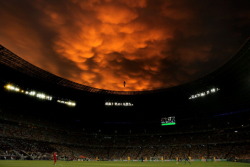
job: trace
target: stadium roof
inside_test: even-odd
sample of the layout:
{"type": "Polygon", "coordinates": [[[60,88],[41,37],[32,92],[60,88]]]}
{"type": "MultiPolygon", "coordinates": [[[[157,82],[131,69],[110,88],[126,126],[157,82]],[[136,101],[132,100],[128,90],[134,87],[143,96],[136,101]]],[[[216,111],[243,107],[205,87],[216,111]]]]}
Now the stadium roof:
{"type": "Polygon", "coordinates": [[[94,88],[92,87],[76,83],[66,79],[59,77],[44,70],[35,66],[16,55],[0,44],[0,64],[6,66],[23,73],[31,77],[37,78],[37,79],[58,85],[83,91],[101,94],[127,95],[136,95],[157,93],[170,91],[177,90],[185,90],[185,93],[193,92],[198,87],[205,87],[208,85],[215,85],[222,82],[227,83],[225,82],[230,82],[230,78],[234,75],[234,79],[240,79],[240,76],[249,74],[250,68],[249,70],[250,64],[250,39],[248,39],[243,46],[242,46],[234,57],[221,67],[210,74],[204,77],[192,82],[178,86],[170,88],[161,89],[145,91],[114,91],[94,88]]]}

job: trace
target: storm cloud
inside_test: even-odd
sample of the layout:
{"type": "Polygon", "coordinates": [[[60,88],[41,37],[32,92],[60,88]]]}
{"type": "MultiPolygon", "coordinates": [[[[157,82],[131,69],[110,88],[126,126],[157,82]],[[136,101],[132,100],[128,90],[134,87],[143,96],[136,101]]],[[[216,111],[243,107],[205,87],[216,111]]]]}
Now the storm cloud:
{"type": "Polygon", "coordinates": [[[249,0],[221,0],[217,1],[203,0],[183,0],[179,1],[165,0],[21,0],[0,0],[0,43],[4,46],[31,63],[54,74],[81,84],[103,89],[123,91],[133,91],[148,90],[171,87],[194,80],[207,74],[222,65],[232,57],[243,42],[249,37],[250,21],[249,0]],[[126,87],[122,84],[126,80],[126,87]]]}

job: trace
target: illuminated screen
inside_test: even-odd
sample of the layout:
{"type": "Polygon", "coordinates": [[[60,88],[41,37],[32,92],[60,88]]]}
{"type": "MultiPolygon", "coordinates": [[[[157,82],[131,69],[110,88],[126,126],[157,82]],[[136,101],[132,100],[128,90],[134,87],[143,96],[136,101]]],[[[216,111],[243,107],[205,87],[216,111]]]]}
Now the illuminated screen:
{"type": "Polygon", "coordinates": [[[175,116],[170,116],[172,117],[167,117],[161,118],[161,125],[164,126],[172,125],[176,125],[175,118],[175,116]]]}

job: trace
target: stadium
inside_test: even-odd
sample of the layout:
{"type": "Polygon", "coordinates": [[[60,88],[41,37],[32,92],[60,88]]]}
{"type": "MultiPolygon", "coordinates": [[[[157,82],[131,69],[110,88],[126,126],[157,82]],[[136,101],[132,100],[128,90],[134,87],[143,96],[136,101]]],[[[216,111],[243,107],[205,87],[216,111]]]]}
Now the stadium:
{"type": "Polygon", "coordinates": [[[47,167],[51,166],[70,167],[174,167],[181,166],[204,167],[250,167],[250,26],[250,0],[221,0],[217,1],[203,0],[81,0],[0,0],[0,167],[47,167]]]}
{"type": "Polygon", "coordinates": [[[186,158],[192,163],[226,162],[230,160],[232,166],[240,165],[240,162],[249,162],[250,156],[250,102],[250,79],[250,40],[248,39],[233,57],[225,64],[213,72],[197,80],[174,87],[147,91],[113,91],[94,88],[76,83],[52,74],[29,63],[3,46],[0,46],[0,130],[0,166],[8,166],[8,163],[23,162],[25,166],[32,162],[44,163],[52,166],[52,152],[58,152],[58,165],[70,167],[69,163],[76,162],[71,166],[91,166],[111,163],[121,166],[120,162],[125,162],[129,165],[144,162],[143,164],[150,166],[159,165],[159,161],[165,167],[169,162],[172,166],[183,163],[186,158]],[[97,165],[98,161],[103,163],[97,165]]]}

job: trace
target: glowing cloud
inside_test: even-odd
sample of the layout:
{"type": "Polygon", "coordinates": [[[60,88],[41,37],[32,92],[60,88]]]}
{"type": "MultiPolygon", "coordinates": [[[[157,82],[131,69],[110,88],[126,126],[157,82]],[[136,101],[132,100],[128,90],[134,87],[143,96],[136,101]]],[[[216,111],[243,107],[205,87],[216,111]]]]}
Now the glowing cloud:
{"type": "Polygon", "coordinates": [[[221,65],[233,55],[241,43],[247,38],[245,30],[250,29],[249,16],[249,12],[246,7],[250,1],[245,1],[240,4],[236,4],[232,1],[212,2],[208,0],[192,2],[185,0],[181,1],[163,0],[148,1],[144,0],[65,0],[56,1],[42,0],[28,1],[10,0],[0,2],[0,17],[1,21],[0,32],[0,43],[33,64],[57,75],[76,82],[97,88],[124,91],[136,91],[163,88],[174,86],[196,79],[221,65]],[[122,86],[125,79],[126,87],[122,86]],[[235,23],[237,19],[241,21],[235,23]],[[236,25],[240,29],[235,29],[236,25]]]}

